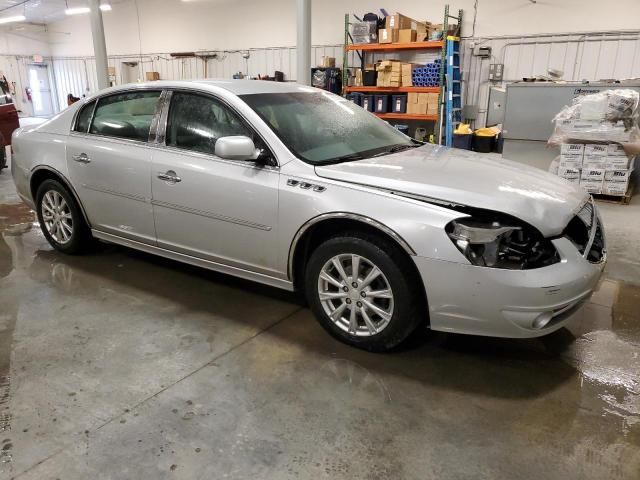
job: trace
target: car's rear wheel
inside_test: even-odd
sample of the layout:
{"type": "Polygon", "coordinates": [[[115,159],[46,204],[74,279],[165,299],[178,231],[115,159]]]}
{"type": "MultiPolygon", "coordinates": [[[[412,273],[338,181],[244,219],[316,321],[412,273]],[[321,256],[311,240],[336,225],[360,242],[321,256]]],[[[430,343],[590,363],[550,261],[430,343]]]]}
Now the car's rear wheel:
{"type": "Polygon", "coordinates": [[[91,243],[92,239],[89,229],[85,222],[78,204],[75,199],[61,183],[52,179],[44,181],[38,188],[36,198],[38,219],[44,236],[55,249],[68,254],[76,254],[85,251],[91,243]]]}
{"type": "Polygon", "coordinates": [[[306,271],[306,294],[311,307],[323,327],[335,337],[348,344],[371,351],[385,351],[393,348],[405,340],[427,316],[420,290],[421,283],[415,279],[409,259],[392,243],[380,238],[356,233],[352,235],[330,239],[322,244],[311,254],[306,271]]]}

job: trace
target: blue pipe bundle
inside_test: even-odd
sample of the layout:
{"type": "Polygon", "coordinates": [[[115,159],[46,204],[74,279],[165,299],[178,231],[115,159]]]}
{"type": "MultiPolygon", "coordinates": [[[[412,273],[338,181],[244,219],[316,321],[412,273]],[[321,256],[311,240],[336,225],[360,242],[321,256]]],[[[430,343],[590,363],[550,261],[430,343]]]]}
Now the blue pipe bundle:
{"type": "Polygon", "coordinates": [[[415,67],[412,72],[412,81],[414,86],[425,87],[435,87],[439,86],[440,78],[440,59],[437,59],[432,62],[428,63],[421,67],[415,67]]]}

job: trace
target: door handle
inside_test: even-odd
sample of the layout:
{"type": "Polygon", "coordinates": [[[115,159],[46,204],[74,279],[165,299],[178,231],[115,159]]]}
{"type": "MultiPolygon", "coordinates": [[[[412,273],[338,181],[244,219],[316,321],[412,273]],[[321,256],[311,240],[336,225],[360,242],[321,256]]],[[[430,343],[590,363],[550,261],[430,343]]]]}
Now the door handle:
{"type": "Polygon", "coordinates": [[[163,173],[159,173],[157,176],[158,179],[168,182],[172,183],[176,183],[181,182],[181,178],[177,175],[175,171],[171,170],[166,171],[168,172],[163,173]]]}
{"type": "Polygon", "coordinates": [[[86,153],[82,153],[72,157],[74,161],[86,164],[91,162],[91,160],[86,153]]]}

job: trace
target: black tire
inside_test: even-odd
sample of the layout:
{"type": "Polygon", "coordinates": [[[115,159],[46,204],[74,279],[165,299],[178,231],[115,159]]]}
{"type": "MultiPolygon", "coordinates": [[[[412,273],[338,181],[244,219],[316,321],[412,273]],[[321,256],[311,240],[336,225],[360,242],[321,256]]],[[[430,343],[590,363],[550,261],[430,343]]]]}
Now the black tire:
{"type": "MultiPolygon", "coordinates": [[[[361,349],[376,352],[388,351],[399,345],[411,335],[419,325],[427,323],[428,315],[422,284],[416,273],[411,261],[397,245],[381,237],[355,232],[327,240],[316,248],[309,259],[305,273],[305,289],[308,302],[320,324],[333,336],[343,342],[361,349]],[[358,336],[342,329],[329,316],[322,305],[318,289],[318,280],[324,265],[336,256],[355,254],[373,263],[383,274],[393,293],[393,303],[391,319],[381,331],[367,336],[358,336]]],[[[362,329],[363,317],[360,315],[358,320],[362,329]]]]}
{"type": "Polygon", "coordinates": [[[85,221],[80,208],[73,195],[68,191],[66,187],[56,180],[47,179],[38,187],[36,195],[36,207],[38,219],[43,233],[48,242],[57,250],[64,253],[73,255],[83,253],[88,250],[93,243],[93,239],[90,230],[85,221]],[[45,224],[45,219],[43,213],[43,199],[48,192],[57,192],[65,201],[71,216],[72,231],[68,240],[63,242],[56,240],[49,231],[45,224]]]}
{"type": "Polygon", "coordinates": [[[0,144],[0,171],[6,167],[6,151],[4,146],[0,144]]]}

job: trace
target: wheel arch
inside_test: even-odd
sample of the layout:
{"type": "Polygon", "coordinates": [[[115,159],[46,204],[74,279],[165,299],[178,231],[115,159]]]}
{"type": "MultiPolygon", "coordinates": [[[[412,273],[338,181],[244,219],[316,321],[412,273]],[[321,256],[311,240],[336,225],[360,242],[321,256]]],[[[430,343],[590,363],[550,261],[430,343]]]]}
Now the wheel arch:
{"type": "Polygon", "coordinates": [[[363,215],[345,212],[333,212],[319,215],[309,220],[298,229],[290,245],[288,260],[288,278],[298,288],[307,261],[316,246],[336,232],[347,230],[358,230],[379,235],[391,241],[409,256],[415,256],[416,252],[412,248],[399,234],[389,227],[374,219],[363,215]]]}
{"type": "Polygon", "coordinates": [[[50,166],[42,165],[34,168],[31,173],[29,180],[29,187],[32,200],[37,209],[37,200],[36,196],[38,188],[45,180],[50,179],[58,181],[64,185],[74,198],[79,206],[85,221],[88,227],[91,228],[90,222],[83,205],[76,191],[67,178],[62,173],[50,166]]]}

